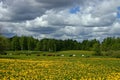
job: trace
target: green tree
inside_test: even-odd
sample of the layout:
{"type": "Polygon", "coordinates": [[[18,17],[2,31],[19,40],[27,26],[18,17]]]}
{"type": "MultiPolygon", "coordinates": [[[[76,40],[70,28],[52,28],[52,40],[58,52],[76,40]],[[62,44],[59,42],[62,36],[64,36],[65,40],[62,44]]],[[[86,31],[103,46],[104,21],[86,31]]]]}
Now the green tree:
{"type": "Polygon", "coordinates": [[[19,50],[20,50],[20,46],[19,37],[15,36],[12,38],[11,46],[12,44],[12,50],[16,51],[19,50]]]}
{"type": "Polygon", "coordinates": [[[90,43],[89,40],[83,40],[82,45],[82,50],[89,50],[90,43]]]}
{"type": "Polygon", "coordinates": [[[0,54],[6,53],[5,52],[7,49],[8,51],[9,45],[7,38],[4,37],[0,35],[0,54]]]}
{"type": "Polygon", "coordinates": [[[36,44],[35,50],[40,51],[42,51],[42,46],[40,45],[42,45],[40,41],[39,40],[36,44]]]}
{"type": "Polygon", "coordinates": [[[27,37],[25,36],[21,36],[20,40],[20,44],[21,50],[28,50],[28,46],[27,37]]]}
{"type": "Polygon", "coordinates": [[[113,41],[111,37],[108,37],[104,39],[102,43],[102,50],[104,51],[108,51],[112,49],[113,41]]]}
{"type": "Polygon", "coordinates": [[[0,36],[0,54],[4,53],[4,49],[3,38],[4,37],[0,36]]]}
{"type": "Polygon", "coordinates": [[[32,37],[27,37],[28,46],[28,50],[34,50],[35,46],[35,39],[31,36],[32,37]]]}
{"type": "Polygon", "coordinates": [[[55,52],[56,50],[56,40],[54,39],[49,39],[47,45],[48,43],[48,50],[51,51],[55,52]]]}
{"type": "Polygon", "coordinates": [[[94,47],[95,55],[100,56],[102,56],[101,47],[100,48],[100,43],[96,43],[95,45],[94,43],[94,47]]]}
{"type": "Polygon", "coordinates": [[[48,39],[46,38],[44,39],[42,39],[41,42],[42,49],[40,50],[45,51],[49,51],[48,44],[48,39]]]}

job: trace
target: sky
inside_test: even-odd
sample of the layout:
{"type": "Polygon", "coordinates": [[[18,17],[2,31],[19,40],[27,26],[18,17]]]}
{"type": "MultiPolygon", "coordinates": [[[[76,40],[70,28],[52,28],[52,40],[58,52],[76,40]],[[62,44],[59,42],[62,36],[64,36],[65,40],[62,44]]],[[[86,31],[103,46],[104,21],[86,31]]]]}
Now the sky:
{"type": "Polygon", "coordinates": [[[34,38],[41,39],[46,38],[65,39],[73,39],[79,41],[85,40],[88,39],[88,40],[95,39],[102,40],[107,37],[120,37],[120,0],[0,0],[0,28],[2,32],[2,34],[8,37],[11,37],[15,35],[22,36],[22,35],[27,36],[33,36],[34,38]]]}

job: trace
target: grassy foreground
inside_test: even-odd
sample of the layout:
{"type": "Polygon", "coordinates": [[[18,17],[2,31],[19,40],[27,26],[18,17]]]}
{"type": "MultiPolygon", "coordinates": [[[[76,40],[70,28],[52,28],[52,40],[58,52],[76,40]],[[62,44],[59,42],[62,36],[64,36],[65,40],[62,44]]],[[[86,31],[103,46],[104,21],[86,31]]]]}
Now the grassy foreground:
{"type": "Polygon", "coordinates": [[[106,58],[92,57],[91,54],[93,53],[91,52],[88,53],[84,51],[62,51],[64,52],[59,52],[59,54],[65,54],[65,56],[64,57],[60,56],[37,56],[32,54],[31,56],[27,56],[23,54],[21,55],[5,55],[1,55],[2,58],[0,58],[0,80],[120,80],[120,59],[118,58],[106,58]],[[75,52],[77,56],[75,57],[69,57],[69,54],[75,54],[75,52]],[[79,56],[82,54],[90,56],[89,58],[79,56]],[[10,58],[10,56],[11,56],[11,59],[4,59],[6,58],[10,58]]]}

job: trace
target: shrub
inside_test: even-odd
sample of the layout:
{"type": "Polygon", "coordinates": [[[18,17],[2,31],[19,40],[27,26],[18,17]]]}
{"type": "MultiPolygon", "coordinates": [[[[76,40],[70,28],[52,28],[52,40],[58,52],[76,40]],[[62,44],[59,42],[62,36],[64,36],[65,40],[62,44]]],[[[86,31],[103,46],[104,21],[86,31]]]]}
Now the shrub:
{"type": "Polygon", "coordinates": [[[102,56],[101,48],[99,43],[95,43],[97,44],[94,44],[94,53],[95,51],[94,55],[98,56],[102,56]]]}
{"type": "Polygon", "coordinates": [[[120,58],[120,51],[116,51],[110,50],[106,52],[105,51],[103,55],[106,56],[115,57],[116,58],[120,58]]]}
{"type": "Polygon", "coordinates": [[[111,56],[116,58],[120,58],[120,51],[115,51],[111,56]]]}

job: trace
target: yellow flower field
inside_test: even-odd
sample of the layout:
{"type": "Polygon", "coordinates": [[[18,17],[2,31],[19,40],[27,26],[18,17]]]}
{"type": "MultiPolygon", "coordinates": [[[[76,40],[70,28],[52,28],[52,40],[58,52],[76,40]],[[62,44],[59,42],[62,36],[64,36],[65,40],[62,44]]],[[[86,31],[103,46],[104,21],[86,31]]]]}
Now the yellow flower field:
{"type": "Polygon", "coordinates": [[[10,59],[0,59],[0,80],[120,80],[120,59],[116,59],[108,58],[107,59],[103,58],[99,59],[101,58],[81,58],[83,59],[69,58],[64,59],[60,58],[62,59],[57,59],[51,60],[53,59],[43,60],[28,60],[10,59]]]}

